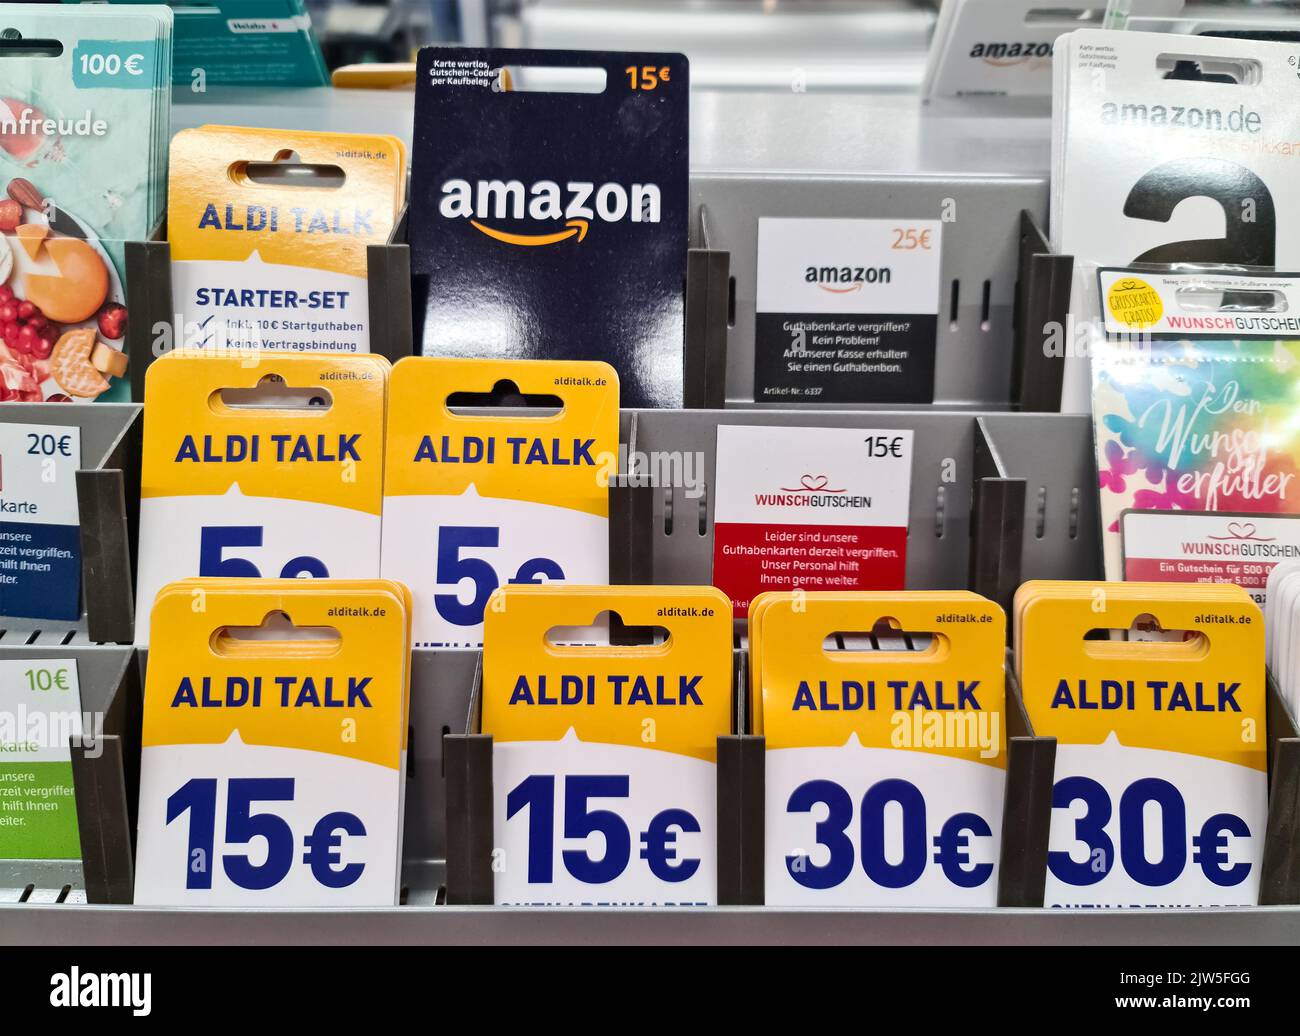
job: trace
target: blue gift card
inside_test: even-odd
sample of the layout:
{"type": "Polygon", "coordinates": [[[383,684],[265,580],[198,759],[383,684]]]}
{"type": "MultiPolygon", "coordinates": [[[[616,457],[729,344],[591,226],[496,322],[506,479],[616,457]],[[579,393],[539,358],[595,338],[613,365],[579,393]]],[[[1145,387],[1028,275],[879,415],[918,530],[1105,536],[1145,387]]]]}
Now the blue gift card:
{"type": "Polygon", "coordinates": [[[75,474],[81,462],[80,427],[10,423],[0,423],[0,616],[75,621],[80,618],[81,554],[75,474]]]}
{"type": "Polygon", "coordinates": [[[417,301],[416,338],[425,354],[442,356],[606,360],[618,370],[625,406],[679,407],[683,401],[684,288],[687,250],[689,70],[683,55],[566,51],[425,48],[418,59],[408,233],[417,301]]]}

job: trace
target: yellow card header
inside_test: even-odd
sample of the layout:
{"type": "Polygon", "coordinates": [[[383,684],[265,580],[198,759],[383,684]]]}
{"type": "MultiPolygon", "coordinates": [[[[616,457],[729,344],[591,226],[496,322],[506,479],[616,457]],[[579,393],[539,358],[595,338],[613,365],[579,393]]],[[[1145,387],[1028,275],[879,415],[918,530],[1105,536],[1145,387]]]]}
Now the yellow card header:
{"type": "Polygon", "coordinates": [[[485,612],[482,729],[500,741],[551,741],[561,739],[571,727],[582,741],[650,748],[714,761],[717,737],[732,732],[732,675],[733,661],[731,603],[713,587],[595,587],[511,585],[495,591],[485,612]],[[564,630],[590,626],[605,612],[617,614],[625,625],[666,628],[667,640],[650,646],[581,646],[564,644],[564,630]]]}
{"type": "Polygon", "coordinates": [[[154,603],[144,711],[143,745],[222,744],[236,733],[244,743],[334,754],[398,769],[404,742],[409,658],[405,594],[400,585],[382,580],[264,580],[188,579],[164,586],[154,603]],[[256,629],[281,613],[295,625],[337,631],[337,638],[322,640],[276,638],[273,634],[253,640],[231,635],[230,629],[256,629]]]}
{"type": "Polygon", "coordinates": [[[608,479],[618,472],[619,394],[617,373],[607,363],[590,361],[483,360],[414,356],[398,362],[393,369],[390,395],[385,495],[463,495],[472,485],[480,496],[549,504],[604,517],[608,514],[608,479]],[[562,408],[550,416],[512,416],[486,408],[452,413],[447,400],[452,394],[489,394],[502,381],[509,382],[523,395],[557,397],[562,408]]]}

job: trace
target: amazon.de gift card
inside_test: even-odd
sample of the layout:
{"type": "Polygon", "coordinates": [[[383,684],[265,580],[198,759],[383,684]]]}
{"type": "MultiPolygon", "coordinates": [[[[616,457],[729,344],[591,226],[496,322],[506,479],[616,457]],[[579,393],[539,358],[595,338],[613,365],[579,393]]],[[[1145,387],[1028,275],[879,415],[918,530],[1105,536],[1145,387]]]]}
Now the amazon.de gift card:
{"type": "Polygon", "coordinates": [[[684,285],[687,248],[689,69],[684,55],[667,54],[425,47],[418,55],[409,234],[415,289],[425,305],[417,337],[424,355],[608,361],[619,372],[624,406],[681,407],[683,400],[684,285]]]}

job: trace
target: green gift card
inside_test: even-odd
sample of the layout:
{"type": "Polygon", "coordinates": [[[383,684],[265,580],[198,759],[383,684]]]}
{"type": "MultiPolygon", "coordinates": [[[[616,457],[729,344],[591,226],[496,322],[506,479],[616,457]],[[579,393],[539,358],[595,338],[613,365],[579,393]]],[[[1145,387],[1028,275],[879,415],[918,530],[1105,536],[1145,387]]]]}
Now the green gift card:
{"type": "Polygon", "coordinates": [[[71,659],[0,660],[0,860],[54,860],[77,859],[81,856],[69,742],[80,738],[87,722],[82,712],[76,661],[71,659]]]}

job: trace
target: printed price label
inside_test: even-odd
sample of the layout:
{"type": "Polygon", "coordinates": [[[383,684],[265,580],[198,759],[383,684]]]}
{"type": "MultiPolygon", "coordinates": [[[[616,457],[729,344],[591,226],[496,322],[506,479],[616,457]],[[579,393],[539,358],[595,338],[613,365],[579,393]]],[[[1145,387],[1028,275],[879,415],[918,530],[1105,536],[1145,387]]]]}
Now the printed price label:
{"type": "Polygon", "coordinates": [[[810,905],[917,904],[940,906],[995,905],[1005,770],[948,759],[916,757],[890,750],[872,750],[853,743],[837,748],[806,748],[769,751],[767,763],[768,904],[810,905]],[[873,780],[884,772],[899,775],[873,780]]]}
{"type": "Polygon", "coordinates": [[[382,581],[337,581],[198,579],[172,583],[157,596],[146,686],[135,903],[154,905],[393,905],[398,894],[407,713],[409,599],[403,587],[382,581]]]}
{"type": "Polygon", "coordinates": [[[904,584],[913,438],[911,430],[719,425],[717,432],[717,493],[715,509],[713,582],[733,599],[737,617],[744,618],[754,596],[765,591],[797,586],[807,590],[902,588],[904,584]]]}
{"type": "Polygon", "coordinates": [[[73,426],[0,423],[0,616],[75,621],[80,618],[81,552],[75,473],[81,465],[80,427],[73,426]]]}
{"type": "Polygon", "coordinates": [[[884,402],[931,402],[934,397],[934,369],[940,290],[942,222],[935,220],[833,219],[759,219],[756,302],[755,400],[837,403],[884,402]]]}
{"type": "Polygon", "coordinates": [[[69,743],[97,730],[93,720],[83,716],[76,659],[7,659],[0,661],[0,860],[79,859],[81,854],[69,743]]]}
{"type": "Polygon", "coordinates": [[[483,731],[493,736],[495,902],[518,905],[694,905],[716,903],[716,740],[732,730],[731,621],[729,602],[714,588],[652,587],[586,588],[507,586],[496,593],[485,617],[483,731]],[[580,631],[603,613],[617,614],[627,626],[657,627],[654,644],[640,647],[587,644],[580,631]]]}
{"type": "Polygon", "coordinates": [[[502,849],[505,868],[497,880],[497,903],[515,905],[702,905],[716,902],[715,766],[711,762],[633,747],[583,743],[571,734],[561,741],[494,744],[494,786],[500,789],[495,844],[502,849]]]}
{"type": "Polygon", "coordinates": [[[154,595],[168,582],[185,577],[298,578],[374,578],[379,572],[386,361],[377,356],[336,357],[269,355],[251,366],[234,357],[171,355],[151,365],[146,382],[146,412],[136,639],[144,644],[154,595]]]}
{"type": "Polygon", "coordinates": [[[493,591],[502,586],[563,582],[597,586],[608,581],[608,476],[616,472],[618,444],[618,381],[612,368],[602,363],[519,361],[499,362],[418,357],[402,361],[394,368],[388,429],[382,573],[409,585],[416,599],[414,641],[418,647],[475,647],[483,645],[483,613],[493,591]],[[563,401],[558,409],[537,407],[538,417],[500,407],[450,408],[452,394],[487,397],[503,378],[525,395],[563,401]]]}
{"type": "Polygon", "coordinates": [[[1253,905],[1258,897],[1258,860],[1266,818],[1266,778],[1263,772],[1225,762],[1168,752],[1126,747],[1113,739],[1101,745],[1058,745],[1048,860],[1047,901],[1050,905],[1136,907],[1158,906],[1253,905]]]}

